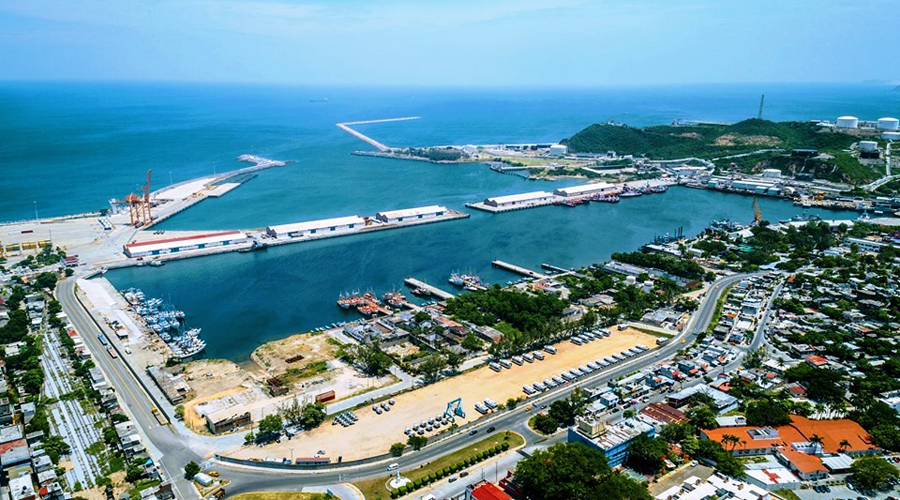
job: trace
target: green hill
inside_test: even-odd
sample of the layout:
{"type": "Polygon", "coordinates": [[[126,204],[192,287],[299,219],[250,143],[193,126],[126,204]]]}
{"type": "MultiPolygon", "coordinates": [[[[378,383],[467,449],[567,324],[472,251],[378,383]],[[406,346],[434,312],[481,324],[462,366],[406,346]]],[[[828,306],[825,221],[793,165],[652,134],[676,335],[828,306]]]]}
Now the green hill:
{"type": "Polygon", "coordinates": [[[856,139],[849,134],[827,130],[823,131],[813,124],[802,122],[775,122],[757,119],[749,119],[730,125],[659,126],[641,128],[611,124],[594,124],[580,131],[564,141],[572,152],[595,153],[604,153],[611,150],[623,155],[644,156],[655,159],[670,159],[690,157],[708,158],[772,148],[811,148],[826,151],[838,151],[850,146],[856,139]]]}

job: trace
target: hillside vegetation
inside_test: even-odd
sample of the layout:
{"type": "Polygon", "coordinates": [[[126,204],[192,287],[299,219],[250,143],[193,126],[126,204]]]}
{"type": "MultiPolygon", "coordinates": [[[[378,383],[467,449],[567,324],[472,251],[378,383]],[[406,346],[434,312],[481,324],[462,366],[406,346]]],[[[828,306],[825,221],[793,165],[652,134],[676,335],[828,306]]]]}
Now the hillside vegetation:
{"type": "Polygon", "coordinates": [[[654,159],[672,159],[690,157],[710,158],[771,148],[810,148],[827,151],[838,151],[848,147],[857,139],[843,132],[823,131],[813,124],[802,122],[775,122],[757,119],[749,119],[730,125],[660,126],[641,128],[611,124],[594,124],[582,130],[564,141],[572,152],[603,153],[611,150],[621,155],[645,156],[654,159]]]}

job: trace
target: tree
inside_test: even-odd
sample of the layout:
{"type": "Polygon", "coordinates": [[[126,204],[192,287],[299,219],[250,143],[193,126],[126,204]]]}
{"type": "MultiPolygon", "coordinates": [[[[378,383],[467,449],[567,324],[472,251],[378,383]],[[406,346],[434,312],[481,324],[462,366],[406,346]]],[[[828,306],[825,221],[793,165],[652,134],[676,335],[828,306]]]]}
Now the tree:
{"type": "Polygon", "coordinates": [[[41,288],[54,289],[57,282],[58,276],[55,272],[43,272],[37,276],[34,283],[36,287],[41,288]]]}
{"type": "Polygon", "coordinates": [[[791,424],[791,419],[790,414],[784,406],[768,399],[763,399],[752,402],[748,405],[745,413],[747,425],[756,426],[777,426],[791,424]]]}
{"type": "Polygon", "coordinates": [[[187,479],[191,479],[201,471],[200,466],[194,461],[189,461],[184,467],[185,476],[187,479]]]}
{"type": "Polygon", "coordinates": [[[714,429],[718,427],[718,425],[715,419],[717,415],[707,405],[701,404],[690,408],[687,413],[690,423],[695,427],[701,429],[714,429]]]}
{"type": "Polygon", "coordinates": [[[483,343],[478,337],[471,333],[468,333],[460,345],[464,348],[470,351],[478,351],[482,350],[483,343]]]}
{"type": "Polygon", "coordinates": [[[179,405],[175,406],[174,410],[176,418],[180,420],[184,420],[184,414],[185,410],[183,405],[179,404],[179,405]]]}
{"type": "Polygon", "coordinates": [[[57,435],[51,435],[46,437],[42,441],[43,447],[49,457],[54,464],[59,464],[60,456],[70,453],[70,446],[65,442],[61,436],[57,435]]]}
{"type": "Polygon", "coordinates": [[[396,456],[394,457],[401,456],[406,446],[405,444],[401,443],[398,442],[391,445],[390,450],[391,455],[396,456]]]}
{"type": "Polygon", "coordinates": [[[457,371],[462,364],[465,358],[466,357],[461,354],[449,349],[444,352],[444,358],[447,366],[453,371],[457,371]]]}
{"type": "Polygon", "coordinates": [[[506,408],[510,410],[515,409],[518,404],[518,400],[514,398],[509,398],[506,403],[506,408]]]}
{"type": "Polygon", "coordinates": [[[144,474],[144,470],[137,462],[133,462],[128,465],[126,472],[126,481],[132,483],[136,483],[144,474]]]}
{"type": "Polygon", "coordinates": [[[538,431],[544,434],[551,434],[557,430],[559,426],[558,422],[551,416],[542,413],[535,416],[533,420],[533,427],[538,431]]]}
{"type": "Polygon", "coordinates": [[[305,405],[301,411],[301,416],[299,421],[303,428],[310,429],[317,427],[324,421],[327,415],[326,408],[324,404],[320,402],[316,403],[305,405]]]}
{"type": "Polygon", "coordinates": [[[651,437],[646,434],[641,434],[633,439],[627,449],[627,464],[631,467],[640,472],[654,474],[658,472],[662,469],[668,449],[668,444],[665,439],[658,437],[651,437]]]}
{"type": "Polygon", "coordinates": [[[433,382],[437,380],[447,365],[447,362],[445,358],[437,354],[433,354],[418,366],[418,371],[422,374],[425,381],[428,382],[433,382]]]}
{"type": "Polygon", "coordinates": [[[824,442],[824,438],[818,435],[819,434],[814,434],[809,438],[809,442],[816,445],[821,446],[823,446],[824,442]]]}
{"type": "Polygon", "coordinates": [[[423,323],[431,320],[432,319],[430,315],[426,311],[420,310],[415,313],[415,314],[413,318],[416,323],[423,323]]]}
{"type": "Polygon", "coordinates": [[[900,477],[900,472],[897,468],[880,457],[872,456],[866,456],[856,459],[851,466],[851,476],[855,484],[864,489],[876,489],[882,487],[891,479],[895,479],[900,477]]]}
{"type": "Polygon", "coordinates": [[[281,417],[275,413],[264,417],[258,424],[258,434],[261,436],[275,436],[280,435],[283,427],[283,422],[281,417]]]}
{"type": "Polygon", "coordinates": [[[420,436],[416,434],[409,436],[407,443],[410,446],[415,450],[419,450],[427,444],[428,438],[424,436],[420,436]]]}
{"type": "Polygon", "coordinates": [[[846,439],[842,439],[839,444],[839,452],[843,452],[846,448],[850,447],[851,445],[850,441],[846,439]]]}
{"type": "Polygon", "coordinates": [[[612,471],[602,453],[577,443],[557,443],[544,450],[540,450],[519,462],[515,471],[515,478],[525,500],[555,500],[559,499],[586,500],[601,498],[605,500],[647,500],[651,498],[647,490],[627,477],[612,471]]]}

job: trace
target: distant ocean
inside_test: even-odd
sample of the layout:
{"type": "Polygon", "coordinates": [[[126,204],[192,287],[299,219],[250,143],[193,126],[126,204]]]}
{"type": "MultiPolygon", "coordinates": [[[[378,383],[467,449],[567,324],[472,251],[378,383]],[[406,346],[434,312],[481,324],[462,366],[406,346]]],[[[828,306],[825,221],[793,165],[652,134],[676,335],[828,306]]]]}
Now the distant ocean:
{"type": "MultiPolygon", "coordinates": [[[[421,120],[360,126],[360,130],[391,146],[559,141],[590,124],[611,120],[641,126],[687,119],[732,122],[757,115],[760,94],[766,93],[765,117],[774,120],[833,119],[846,113],[865,119],[900,115],[900,93],[882,85],[727,85],[573,89],[464,90],[452,89],[328,88],[163,84],[0,83],[0,221],[33,218],[36,203],[41,217],[97,210],[108,206],[106,200],[137,191],[152,168],[154,189],[183,180],[243,166],[234,159],[245,152],[295,162],[286,167],[271,169],[219,199],[209,200],[160,225],[159,229],[209,229],[242,228],[438,203],[457,209],[488,196],[550,188],[553,184],[497,174],[481,165],[443,165],[351,156],[349,152],[370,147],[334,126],[337,122],[421,115],[421,120]]],[[[494,257],[532,267],[547,262],[565,267],[603,261],[612,251],[630,250],[658,235],[681,227],[694,234],[716,218],[751,219],[750,200],[741,196],[676,188],[665,194],[573,208],[551,207],[498,215],[474,213],[472,219],[270,249],[252,254],[231,254],[171,263],[161,268],[137,268],[107,273],[117,288],[137,286],[186,310],[190,325],[203,327],[209,356],[243,361],[259,343],[354,317],[333,304],[341,291],[372,289],[380,293],[398,288],[409,274],[450,289],[445,277],[455,270],[475,270],[491,281],[505,281],[515,277],[489,267],[494,257]]],[[[764,217],[775,220],[799,213],[789,202],[761,199],[764,217]]],[[[822,216],[850,218],[856,214],[832,212],[822,216]]]]}

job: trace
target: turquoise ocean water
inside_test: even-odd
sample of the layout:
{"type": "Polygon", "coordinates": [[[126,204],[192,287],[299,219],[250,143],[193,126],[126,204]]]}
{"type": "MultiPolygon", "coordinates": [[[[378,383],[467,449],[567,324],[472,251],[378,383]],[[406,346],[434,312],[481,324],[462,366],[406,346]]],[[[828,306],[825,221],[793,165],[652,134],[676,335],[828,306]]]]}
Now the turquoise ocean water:
{"type": "MultiPolygon", "coordinates": [[[[306,88],[156,84],[52,84],[0,83],[0,221],[33,217],[35,200],[42,217],[95,210],[141,186],[147,169],[153,169],[155,187],[237,167],[236,156],[248,152],[295,162],[286,167],[271,169],[220,199],[211,199],[160,225],[160,229],[209,229],[242,228],[438,203],[457,209],[487,196],[550,188],[555,185],[492,172],[482,165],[440,165],[351,156],[350,151],[369,147],[334,126],[336,122],[420,115],[421,120],[361,126],[362,130],[390,146],[547,141],[562,139],[591,123],[610,120],[636,125],[668,123],[677,118],[733,122],[756,114],[760,93],[766,92],[766,117],[775,120],[803,120],[851,114],[867,119],[900,115],[900,94],[882,86],[771,85],[613,88],[592,90],[477,90],[306,88]]],[[[594,204],[574,208],[552,207],[495,215],[473,212],[471,219],[275,248],[251,254],[231,254],[171,263],[161,268],[135,268],[107,273],[117,288],[137,286],[186,310],[190,325],[203,327],[209,355],[242,361],[260,343],[354,316],[333,304],[340,292],[355,289],[382,292],[402,287],[403,277],[414,276],[443,286],[450,271],[475,271],[494,283],[515,277],[489,267],[494,257],[531,267],[547,262],[565,267],[602,261],[615,251],[633,249],[657,235],[682,227],[692,235],[714,218],[751,219],[749,197],[677,188],[664,195],[627,199],[616,205],[594,204]]],[[[766,219],[775,220],[798,213],[788,202],[764,199],[760,201],[766,219]]],[[[856,214],[829,212],[822,216],[850,218],[856,214]]]]}

